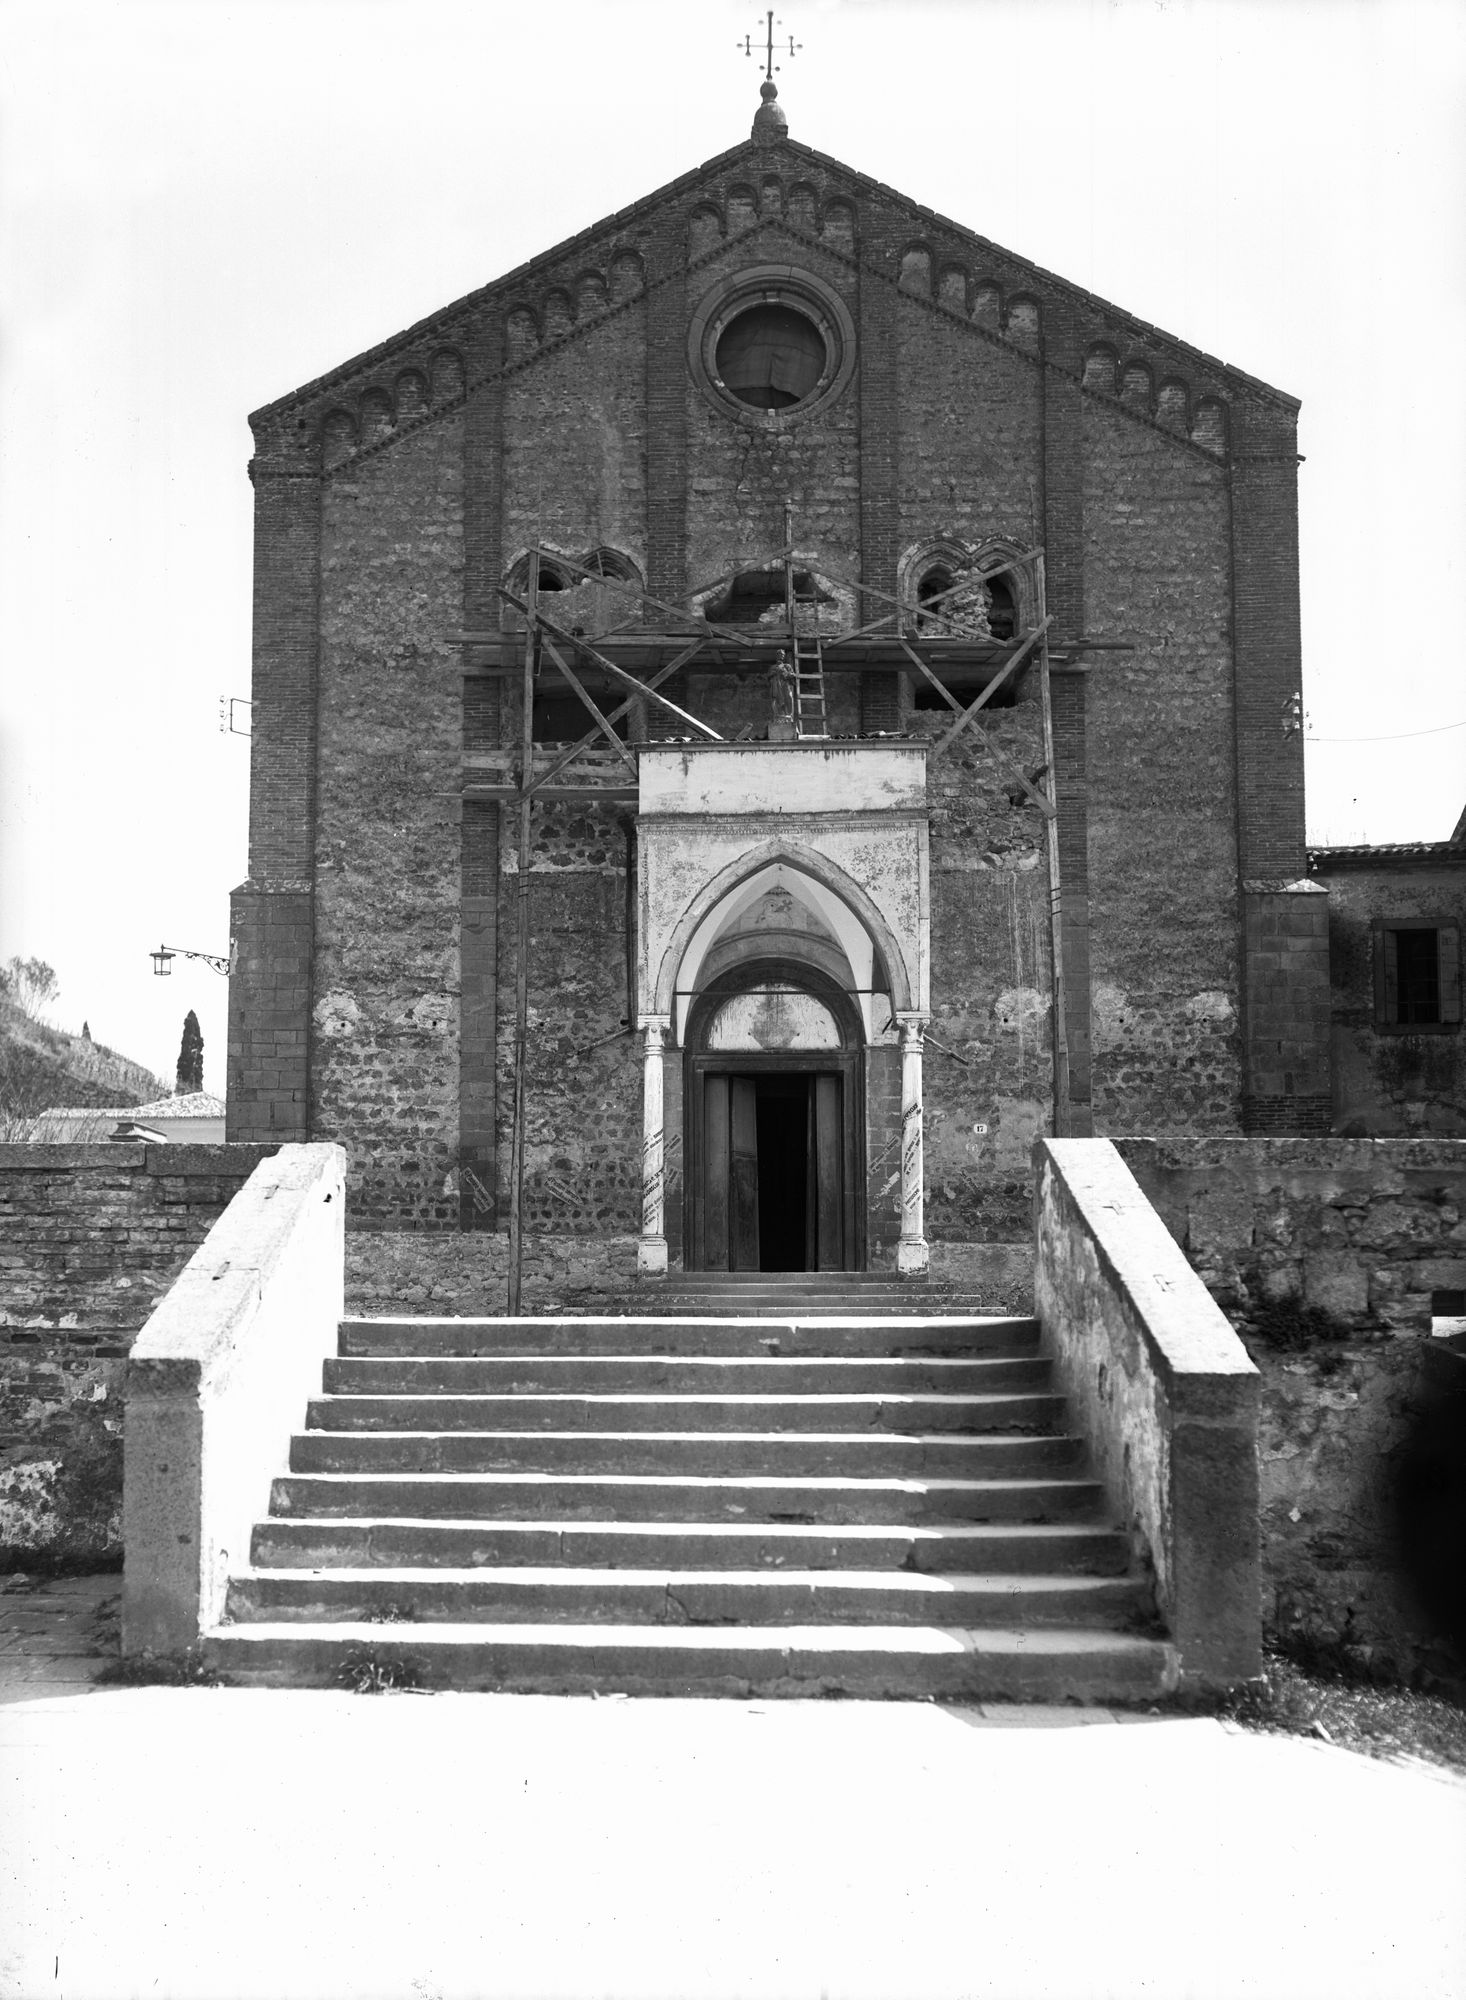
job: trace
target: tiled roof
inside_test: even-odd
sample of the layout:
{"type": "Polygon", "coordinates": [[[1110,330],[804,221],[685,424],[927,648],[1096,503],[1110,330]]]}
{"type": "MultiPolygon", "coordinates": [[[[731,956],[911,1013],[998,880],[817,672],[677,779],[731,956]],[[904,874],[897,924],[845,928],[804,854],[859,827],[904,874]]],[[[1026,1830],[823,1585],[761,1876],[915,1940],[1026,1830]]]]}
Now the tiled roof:
{"type": "Polygon", "coordinates": [[[1331,866],[1358,866],[1424,863],[1439,865],[1466,865],[1466,843],[1454,837],[1446,841],[1321,847],[1308,849],[1309,868],[1314,871],[1331,866]]]}
{"type": "Polygon", "coordinates": [[[203,1091],[158,1099],[143,1105],[124,1107],[125,1115],[134,1120],[146,1118],[217,1118],[225,1116],[225,1101],[203,1091]]]}

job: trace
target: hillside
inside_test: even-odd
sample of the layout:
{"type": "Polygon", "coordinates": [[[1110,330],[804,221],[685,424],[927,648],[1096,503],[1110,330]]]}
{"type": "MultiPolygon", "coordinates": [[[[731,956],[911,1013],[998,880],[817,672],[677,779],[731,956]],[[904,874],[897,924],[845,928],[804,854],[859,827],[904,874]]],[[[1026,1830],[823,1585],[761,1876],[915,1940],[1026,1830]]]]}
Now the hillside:
{"type": "Polygon", "coordinates": [[[166,1094],[169,1086],[141,1065],[89,1040],[37,1022],[10,998],[0,993],[0,1139],[8,1127],[51,1107],[104,1108],[133,1106],[166,1094]]]}

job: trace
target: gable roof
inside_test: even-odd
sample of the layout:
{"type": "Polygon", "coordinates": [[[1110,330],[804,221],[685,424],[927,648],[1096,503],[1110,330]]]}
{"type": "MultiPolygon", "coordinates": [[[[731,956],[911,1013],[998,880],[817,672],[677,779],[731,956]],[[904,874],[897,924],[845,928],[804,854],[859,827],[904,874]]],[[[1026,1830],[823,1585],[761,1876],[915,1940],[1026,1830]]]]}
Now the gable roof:
{"type": "MultiPolygon", "coordinates": [[[[1291,416],[1300,406],[1298,399],[1156,327],[824,153],[785,136],[773,142],[748,138],[479,288],[250,414],[251,426],[265,426],[280,414],[323,399],[334,389],[438,335],[453,338],[478,309],[530,293],[537,281],[549,282],[582,253],[628,236],[681,196],[710,192],[710,185],[738,168],[765,169],[780,163],[816,169],[847,192],[892,209],[909,222],[914,238],[923,239],[934,233],[952,247],[964,247],[994,266],[1017,275],[1041,298],[1063,299],[1088,322],[1092,342],[1113,342],[1117,335],[1143,349],[1173,356],[1178,365],[1211,378],[1230,395],[1260,402],[1291,416]]],[[[872,268],[857,235],[854,258],[864,269],[872,268]]]]}

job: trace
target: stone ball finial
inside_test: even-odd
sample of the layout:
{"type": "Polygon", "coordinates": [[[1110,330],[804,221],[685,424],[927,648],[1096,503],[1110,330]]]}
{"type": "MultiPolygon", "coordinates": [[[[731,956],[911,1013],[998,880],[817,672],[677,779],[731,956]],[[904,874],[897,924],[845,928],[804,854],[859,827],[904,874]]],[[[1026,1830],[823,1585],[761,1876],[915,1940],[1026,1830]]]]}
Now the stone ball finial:
{"type": "Polygon", "coordinates": [[[752,138],[770,142],[786,137],[788,129],[787,116],[777,102],[777,87],[771,79],[765,79],[760,85],[761,104],[753,119],[752,138]]]}

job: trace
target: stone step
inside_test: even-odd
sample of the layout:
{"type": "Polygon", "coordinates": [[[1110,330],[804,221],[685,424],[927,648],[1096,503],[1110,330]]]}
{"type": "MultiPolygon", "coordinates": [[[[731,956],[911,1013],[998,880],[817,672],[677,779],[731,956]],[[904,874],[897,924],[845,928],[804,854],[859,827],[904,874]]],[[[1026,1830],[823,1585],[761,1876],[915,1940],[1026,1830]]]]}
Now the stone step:
{"type": "Polygon", "coordinates": [[[932,1301],[906,1293],[807,1291],[798,1293],[733,1289],[670,1293],[662,1297],[624,1301],[627,1317],[654,1311],[662,1317],[718,1317],[793,1318],[885,1315],[890,1317],[953,1318],[981,1316],[978,1303],[959,1300],[932,1301]]]}
{"type": "Polygon", "coordinates": [[[728,1434],[968,1434],[1048,1430],[1064,1419],[1064,1399],[1056,1394],[1013,1392],[984,1395],[905,1394],[697,1395],[564,1394],[327,1396],[308,1402],[306,1420],[309,1431],[400,1433],[474,1432],[495,1435],[526,1433],[666,1434],[707,1436],[711,1442],[728,1434]]]}
{"type": "Polygon", "coordinates": [[[263,1570],[233,1577],[229,1585],[225,1621],[443,1623],[606,1623],[620,1625],[937,1624],[967,1628],[1107,1625],[1137,1629],[1150,1621],[1147,1587],[1136,1577],[995,1575],[857,1570],[779,1571],[612,1569],[553,1566],[461,1569],[346,1569],[320,1574],[263,1570]]]}
{"type": "Polygon", "coordinates": [[[893,1301],[923,1309],[932,1302],[944,1305],[953,1299],[972,1304],[971,1294],[949,1287],[935,1288],[928,1283],[873,1273],[845,1274],[830,1272],[671,1272],[664,1279],[642,1281],[628,1294],[638,1300],[669,1296],[703,1297],[713,1295],[799,1300],[811,1295],[849,1299],[893,1301]]]}
{"type": "Polygon", "coordinates": [[[319,1431],[297,1434],[290,1445],[289,1468],[292,1472],[460,1473],[531,1472],[683,1475],[877,1478],[1000,1477],[1073,1465],[1080,1456],[1079,1441],[1066,1436],[797,1432],[511,1431],[319,1431]]]}
{"type": "Polygon", "coordinates": [[[282,1517],[395,1517],[404,1521],[541,1520],[557,1523],[628,1521],[830,1524],[956,1523],[964,1521],[1103,1522],[1103,1492],[1097,1481],[1074,1473],[1040,1477],[807,1477],[497,1472],[470,1474],[352,1474],[324,1471],[281,1475],[272,1482],[271,1514],[282,1517]]]}
{"type": "Polygon", "coordinates": [[[439,1624],[410,1627],[363,1622],[310,1624],[278,1622],[217,1627],[204,1636],[204,1663],[242,1681],[266,1685],[329,1685],[372,1664],[395,1666],[424,1687],[568,1694],[769,1697],[841,1694],[871,1698],[928,1696],[953,1700],[1142,1702],[1156,1699],[1176,1687],[1174,1650],[1164,1641],[1085,1628],[963,1630],[924,1626],[695,1627],[439,1624]]]}
{"type": "Polygon", "coordinates": [[[268,1519],[254,1528],[250,1560],[256,1569],[474,1568],[565,1565],[587,1568],[890,1570],[931,1573],[1122,1575],[1131,1562],[1128,1537],[1110,1525],[986,1522],[921,1526],[853,1524],[815,1527],[766,1522],[440,1521],[381,1519],[268,1519]]]}
{"type": "Polygon", "coordinates": [[[327,1359],[324,1371],[324,1390],[331,1396],[546,1394],[793,1394],[980,1393],[998,1390],[1040,1390],[1048,1388],[1052,1363],[1041,1354],[926,1357],[839,1356],[835,1357],[747,1356],[583,1355],[563,1353],[467,1357],[433,1356],[327,1359]]]}
{"type": "Polygon", "coordinates": [[[1038,1352],[1038,1322],[1030,1317],[842,1315],[765,1318],[755,1316],[697,1317],[345,1318],[339,1332],[340,1354],[349,1357],[488,1357],[526,1354],[800,1356],[968,1356],[985,1352],[1038,1352]]]}

